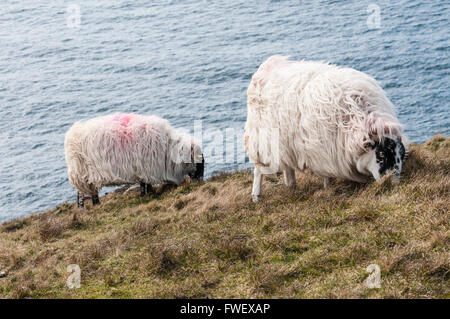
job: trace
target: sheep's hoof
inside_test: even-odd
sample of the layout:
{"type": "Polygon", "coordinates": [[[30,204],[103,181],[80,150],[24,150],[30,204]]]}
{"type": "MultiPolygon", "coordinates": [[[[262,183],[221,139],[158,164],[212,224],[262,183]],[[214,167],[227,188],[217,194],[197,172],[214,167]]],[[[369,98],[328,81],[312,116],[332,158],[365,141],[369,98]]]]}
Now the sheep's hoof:
{"type": "Polygon", "coordinates": [[[252,194],[252,200],[254,203],[258,203],[261,199],[261,195],[252,194]]]}

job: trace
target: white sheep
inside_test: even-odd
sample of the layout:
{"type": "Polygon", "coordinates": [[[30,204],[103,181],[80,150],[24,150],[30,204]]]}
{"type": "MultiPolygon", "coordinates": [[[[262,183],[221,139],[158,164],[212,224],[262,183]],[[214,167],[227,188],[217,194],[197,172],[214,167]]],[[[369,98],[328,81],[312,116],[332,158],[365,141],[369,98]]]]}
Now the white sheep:
{"type": "Polygon", "coordinates": [[[350,68],[342,68],[324,63],[303,61],[296,62],[282,56],[272,56],[262,64],[252,78],[247,91],[247,119],[245,127],[245,145],[249,160],[255,164],[252,197],[256,203],[260,198],[262,175],[283,172],[286,186],[296,186],[295,170],[309,169],[314,173],[324,178],[325,188],[330,177],[363,182],[367,181],[371,174],[377,181],[384,174],[394,172],[398,182],[405,152],[406,139],[402,132],[402,126],[396,117],[394,107],[382,89],[372,77],[350,68]]]}
{"type": "Polygon", "coordinates": [[[69,181],[78,191],[78,206],[83,207],[85,196],[91,196],[94,205],[99,203],[98,192],[104,186],[141,183],[141,192],[146,195],[151,189],[151,185],[167,182],[179,185],[187,174],[194,179],[203,179],[204,161],[200,146],[191,136],[177,132],[172,127],[169,122],[156,116],[148,116],[133,114],[118,114],[110,115],[77,122],[70,128],[65,137],[65,156],[68,168],[69,181]]]}

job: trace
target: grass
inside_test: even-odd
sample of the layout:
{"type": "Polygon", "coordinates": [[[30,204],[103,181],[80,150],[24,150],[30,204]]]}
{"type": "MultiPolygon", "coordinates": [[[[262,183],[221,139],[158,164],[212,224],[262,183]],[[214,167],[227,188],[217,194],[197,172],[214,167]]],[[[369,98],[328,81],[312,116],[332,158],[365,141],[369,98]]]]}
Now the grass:
{"type": "Polygon", "coordinates": [[[101,205],[80,210],[72,203],[65,203],[49,211],[0,225],[0,275],[0,297],[7,298],[450,298],[450,229],[449,225],[450,165],[450,140],[438,135],[422,145],[412,145],[399,186],[393,186],[387,178],[377,183],[362,184],[334,181],[324,190],[322,180],[308,173],[297,175],[298,187],[290,190],[283,185],[281,176],[267,177],[263,185],[264,200],[256,204],[251,201],[252,176],[245,172],[218,175],[203,183],[189,184],[148,197],[140,197],[138,193],[112,193],[101,199],[101,205]],[[377,263],[381,270],[381,288],[368,289],[363,282],[367,277],[366,266],[377,263]],[[78,264],[81,269],[81,289],[69,289],[66,285],[69,264],[78,264]]]}

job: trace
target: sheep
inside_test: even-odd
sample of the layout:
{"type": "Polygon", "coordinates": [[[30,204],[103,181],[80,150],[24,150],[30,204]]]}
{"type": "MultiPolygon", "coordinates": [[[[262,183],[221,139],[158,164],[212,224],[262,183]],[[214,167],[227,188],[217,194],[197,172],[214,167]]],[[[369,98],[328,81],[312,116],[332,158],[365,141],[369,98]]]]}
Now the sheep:
{"type": "Polygon", "coordinates": [[[98,193],[103,186],[109,186],[140,183],[142,195],[152,192],[152,184],[169,183],[180,185],[187,174],[194,180],[203,179],[204,161],[200,145],[189,135],[180,133],[174,130],[168,121],[155,116],[148,116],[133,114],[116,113],[114,114],[77,122],[69,129],[65,136],[65,157],[68,169],[69,181],[78,191],[77,202],[79,207],[83,207],[85,198],[90,197],[94,205],[99,204],[98,193]]]}
{"type": "Polygon", "coordinates": [[[324,179],[324,188],[328,185],[329,177],[360,182],[368,182],[371,175],[378,181],[385,174],[395,173],[394,182],[399,182],[402,164],[408,144],[403,133],[403,128],[395,114],[395,108],[375,79],[359,71],[319,62],[301,61],[292,61],[286,56],[272,56],[262,64],[252,78],[247,91],[247,118],[244,137],[246,151],[250,161],[255,165],[252,198],[254,202],[260,201],[262,175],[283,172],[285,185],[292,187],[296,186],[295,171],[307,169],[324,179]]]}

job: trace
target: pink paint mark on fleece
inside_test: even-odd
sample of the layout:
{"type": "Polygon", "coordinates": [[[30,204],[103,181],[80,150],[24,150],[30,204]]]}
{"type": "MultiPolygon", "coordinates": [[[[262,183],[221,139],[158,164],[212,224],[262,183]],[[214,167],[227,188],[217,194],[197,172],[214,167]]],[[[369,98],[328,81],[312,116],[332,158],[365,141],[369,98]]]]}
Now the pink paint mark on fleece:
{"type": "Polygon", "coordinates": [[[115,114],[112,120],[116,124],[120,125],[117,128],[117,134],[119,137],[122,144],[123,144],[127,141],[131,142],[132,140],[132,131],[130,127],[131,122],[137,117],[135,114],[115,114]]]}
{"type": "Polygon", "coordinates": [[[136,116],[133,114],[115,114],[115,115],[113,118],[114,121],[118,121],[121,126],[128,126],[129,122],[136,116]]]}

